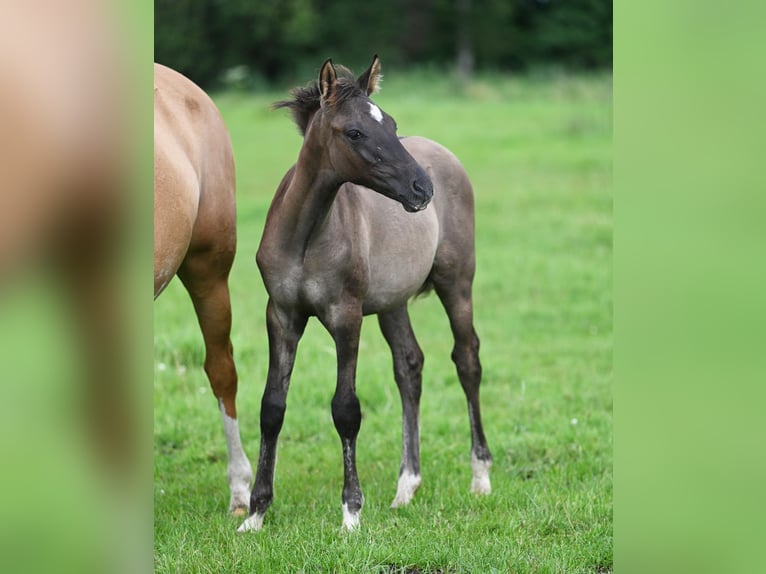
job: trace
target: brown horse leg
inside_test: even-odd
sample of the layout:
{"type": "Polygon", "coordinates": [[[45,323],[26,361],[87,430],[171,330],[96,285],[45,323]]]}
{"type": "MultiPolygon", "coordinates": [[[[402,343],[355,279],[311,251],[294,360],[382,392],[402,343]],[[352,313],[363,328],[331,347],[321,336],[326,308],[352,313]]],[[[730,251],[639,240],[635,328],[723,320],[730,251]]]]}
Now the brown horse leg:
{"type": "Polygon", "coordinates": [[[420,449],[419,407],[422,385],[422,372],[424,357],[413,332],[406,304],[401,307],[378,315],[381,330],[392,351],[395,380],[399,389],[402,405],[402,458],[396,495],[391,505],[392,508],[409,504],[421,482],[420,467],[420,449]]]}
{"type": "Polygon", "coordinates": [[[359,483],[356,465],[356,442],[361,423],[361,408],[355,389],[356,370],[362,321],[361,304],[345,303],[347,304],[330,306],[319,318],[335,340],[337,359],[337,379],[336,390],[332,400],[332,417],[342,445],[344,473],[344,484],[342,495],[343,527],[349,531],[358,528],[364,497],[359,483]]]}
{"type": "Polygon", "coordinates": [[[448,316],[455,341],[452,353],[452,359],[456,366],[459,379],[467,399],[472,442],[471,451],[472,481],[471,492],[488,495],[491,491],[489,472],[492,460],[483,430],[480,411],[479,393],[482,371],[479,359],[479,340],[473,325],[473,312],[471,290],[471,277],[441,277],[434,273],[434,284],[438,295],[444,306],[448,316]]]}
{"type": "Polygon", "coordinates": [[[261,402],[260,425],[261,434],[260,451],[255,481],[250,498],[250,515],[237,530],[240,532],[261,529],[265,514],[273,499],[273,487],[278,437],[282,427],[286,406],[286,399],[298,344],[307,323],[307,316],[279,309],[270,298],[267,308],[267,328],[269,340],[269,366],[266,384],[261,402]]]}
{"type": "Polygon", "coordinates": [[[214,394],[218,400],[222,416],[228,454],[227,475],[231,493],[229,511],[234,515],[246,514],[252,471],[249,461],[243,450],[240,438],[235,404],[237,389],[237,376],[230,337],[231,325],[231,311],[229,290],[227,281],[231,260],[228,256],[223,259],[209,252],[189,255],[179,270],[178,275],[191,297],[203,336],[206,354],[204,367],[214,394]]]}

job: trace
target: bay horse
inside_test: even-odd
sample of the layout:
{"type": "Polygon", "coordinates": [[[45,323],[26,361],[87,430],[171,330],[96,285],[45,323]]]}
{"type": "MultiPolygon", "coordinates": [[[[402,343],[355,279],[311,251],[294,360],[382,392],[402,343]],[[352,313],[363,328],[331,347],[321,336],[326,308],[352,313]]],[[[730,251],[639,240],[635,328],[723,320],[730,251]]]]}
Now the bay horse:
{"type": "Polygon", "coordinates": [[[380,328],[392,351],[394,372],[402,403],[402,456],[396,496],[390,506],[408,505],[420,483],[419,408],[423,354],[413,334],[407,307],[409,298],[433,287],[447,312],[454,337],[453,359],[467,400],[471,433],[472,492],[489,495],[491,455],[482,428],[479,401],[481,373],[478,338],[473,326],[472,285],[475,267],[474,240],[474,203],[471,183],[457,158],[441,145],[420,137],[397,137],[395,120],[370,100],[380,81],[380,62],[376,54],[370,67],[357,79],[328,60],[323,63],[316,85],[292,91],[293,99],[276,103],[275,108],[289,108],[304,137],[297,162],[285,175],[270,206],[256,260],[269,296],[266,316],[269,341],[269,366],[260,415],[261,443],[255,482],[250,499],[250,514],[238,531],[259,530],[272,499],[277,442],[286,410],[286,399],[297,346],[310,316],[316,316],[334,338],[337,356],[337,384],[331,405],[334,423],[342,444],[344,479],[342,494],[343,528],[357,529],[364,500],[356,469],[356,441],[361,421],[361,411],[354,384],[363,315],[377,314],[380,328]]]}
{"type": "Polygon", "coordinates": [[[175,275],[179,277],[191,297],[205,344],[205,370],[222,414],[228,454],[227,474],[231,493],[229,511],[235,515],[247,514],[252,470],[241,444],[236,411],[237,376],[230,337],[231,311],[228,277],[234,259],[236,246],[235,168],[229,133],[218,110],[208,95],[185,76],[167,67],[155,63],[154,68],[154,296],[155,300],[175,275]]]}

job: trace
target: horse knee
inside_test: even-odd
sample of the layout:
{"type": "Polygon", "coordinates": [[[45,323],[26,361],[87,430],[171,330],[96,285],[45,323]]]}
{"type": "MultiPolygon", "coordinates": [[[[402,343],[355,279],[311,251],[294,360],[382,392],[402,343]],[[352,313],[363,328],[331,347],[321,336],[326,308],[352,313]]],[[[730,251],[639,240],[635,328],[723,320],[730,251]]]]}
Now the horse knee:
{"type": "Polygon", "coordinates": [[[267,438],[275,438],[281,430],[286,409],[286,401],[282,398],[265,394],[262,400],[260,418],[260,425],[262,437],[267,438]]]}
{"type": "Polygon", "coordinates": [[[420,348],[414,347],[405,352],[395,367],[395,378],[400,389],[407,389],[414,399],[420,399],[422,387],[422,373],[424,362],[424,356],[420,348]]]}
{"type": "Polygon", "coordinates": [[[479,358],[479,350],[480,342],[474,331],[466,343],[462,344],[457,343],[453,349],[451,357],[457,368],[460,380],[464,387],[467,385],[478,385],[481,379],[482,369],[479,358]]]}
{"type": "Polygon", "coordinates": [[[424,363],[424,356],[420,348],[416,347],[408,351],[405,356],[405,363],[410,377],[419,377],[421,376],[424,363]]]}
{"type": "Polygon", "coordinates": [[[453,359],[456,365],[460,381],[463,386],[467,388],[478,387],[482,377],[482,368],[477,356],[462,356],[458,355],[457,358],[453,353],[453,359]]]}
{"type": "Polygon", "coordinates": [[[332,413],[333,419],[336,429],[341,437],[355,437],[358,433],[361,423],[361,408],[358,398],[355,394],[341,395],[336,393],[332,401],[332,413]]]}

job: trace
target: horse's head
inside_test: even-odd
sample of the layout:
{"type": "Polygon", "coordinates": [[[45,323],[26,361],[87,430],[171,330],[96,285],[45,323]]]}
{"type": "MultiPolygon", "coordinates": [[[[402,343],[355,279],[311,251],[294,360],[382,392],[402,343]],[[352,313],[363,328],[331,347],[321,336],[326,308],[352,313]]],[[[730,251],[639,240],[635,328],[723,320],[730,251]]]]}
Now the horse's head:
{"type": "MultiPolygon", "coordinates": [[[[291,107],[298,123],[305,135],[307,145],[314,149],[318,145],[327,168],[333,170],[340,180],[365,186],[401,203],[406,210],[412,212],[424,209],[433,197],[433,186],[430,178],[403,146],[396,133],[396,121],[370,100],[369,96],[376,91],[380,78],[380,62],[376,54],[369,69],[358,78],[338,77],[335,67],[329,59],[322,66],[314,95],[319,101],[318,108],[301,116],[300,111],[294,103],[286,102],[281,104],[291,107]]],[[[302,91],[295,92],[297,102],[302,91]]]]}

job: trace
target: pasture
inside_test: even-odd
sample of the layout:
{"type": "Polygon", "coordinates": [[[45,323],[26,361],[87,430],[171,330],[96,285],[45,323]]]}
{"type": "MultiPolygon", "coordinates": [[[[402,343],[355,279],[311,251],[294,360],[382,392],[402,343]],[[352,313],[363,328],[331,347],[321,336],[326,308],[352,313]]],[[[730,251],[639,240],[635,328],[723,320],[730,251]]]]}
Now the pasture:
{"type": "MultiPolygon", "coordinates": [[[[421,411],[422,484],[410,506],[391,511],[401,455],[401,410],[388,348],[373,316],[364,321],[356,386],[364,415],[356,452],[359,477],[366,499],[359,532],[341,533],[340,495],[342,484],[341,446],[329,410],[335,384],[335,351],[331,338],[315,319],[310,321],[299,347],[279,447],[274,500],[261,532],[234,533],[241,520],[227,515],[226,449],[217,406],[203,371],[203,343],[188,295],[176,278],[154,306],[154,564],[156,572],[610,572],[612,567],[612,203],[611,191],[612,75],[485,77],[462,91],[442,77],[398,73],[383,63],[383,90],[372,99],[397,120],[400,134],[430,137],[448,147],[460,158],[472,180],[476,196],[477,275],[474,284],[475,319],[484,371],[481,395],[485,432],[494,457],[491,497],[470,496],[469,433],[465,399],[450,358],[453,341],[443,308],[433,293],[410,304],[413,327],[425,357],[421,411]]],[[[282,176],[297,158],[301,138],[286,111],[270,111],[269,104],[287,96],[287,92],[213,94],[231,132],[237,165],[238,194],[238,251],[231,277],[234,353],[239,375],[238,411],[243,445],[254,467],[258,457],[260,400],[266,376],[268,352],[265,324],[266,294],[254,260],[269,203],[282,176]]]]}

